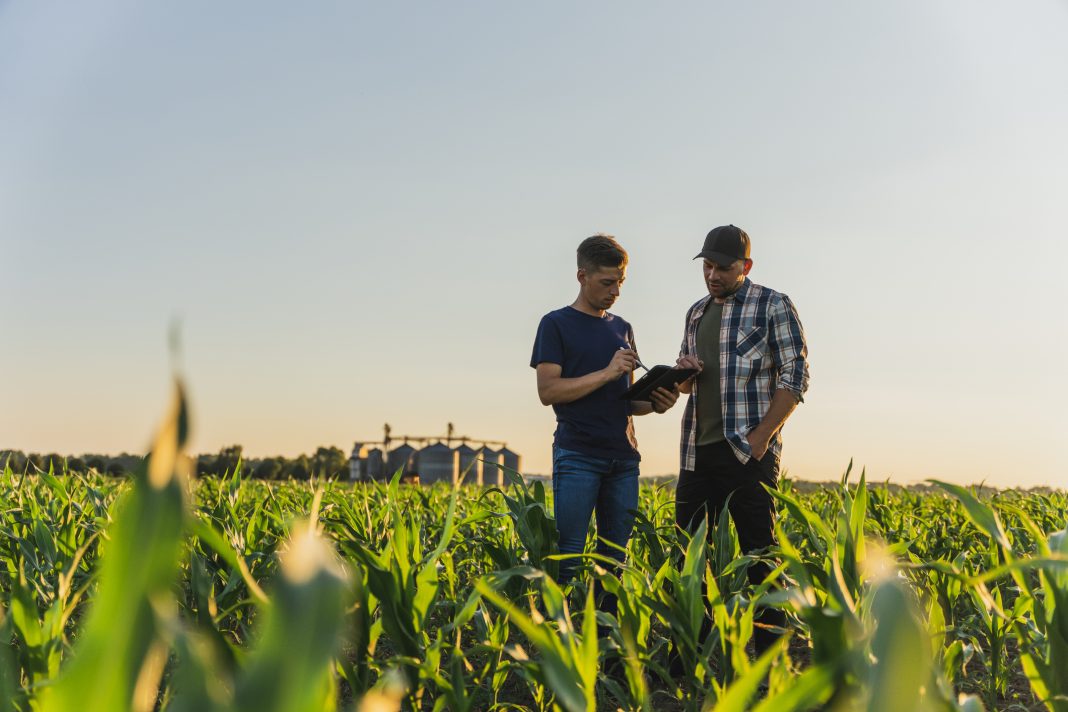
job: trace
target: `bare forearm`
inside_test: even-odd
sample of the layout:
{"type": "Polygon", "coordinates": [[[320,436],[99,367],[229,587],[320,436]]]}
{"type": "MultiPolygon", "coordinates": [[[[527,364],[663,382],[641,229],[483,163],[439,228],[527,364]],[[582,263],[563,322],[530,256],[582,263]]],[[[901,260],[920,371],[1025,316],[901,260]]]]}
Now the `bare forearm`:
{"type": "Polygon", "coordinates": [[[640,416],[649,414],[655,412],[652,402],[646,401],[633,401],[631,414],[635,416],[640,416]]]}
{"type": "Polygon", "coordinates": [[[604,370],[599,370],[576,378],[565,378],[559,377],[546,380],[538,384],[539,397],[543,405],[551,405],[569,403],[586,396],[609,382],[611,376],[604,370]]]}
{"type": "Polygon", "coordinates": [[[768,410],[761,422],[754,430],[760,434],[763,438],[769,440],[779,431],[798,404],[796,397],[792,392],[784,389],[778,389],[774,393],[768,410]]]}

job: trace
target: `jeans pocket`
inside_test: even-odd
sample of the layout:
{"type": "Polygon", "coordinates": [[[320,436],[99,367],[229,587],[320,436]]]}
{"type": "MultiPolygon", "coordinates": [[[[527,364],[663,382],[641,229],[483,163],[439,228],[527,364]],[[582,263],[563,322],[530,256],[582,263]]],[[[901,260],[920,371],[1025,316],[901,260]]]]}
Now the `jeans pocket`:
{"type": "Polygon", "coordinates": [[[563,448],[553,447],[553,462],[554,470],[560,463],[567,462],[573,462],[586,457],[581,453],[563,448]]]}
{"type": "Polygon", "coordinates": [[[553,467],[554,478],[561,476],[567,477],[598,478],[611,471],[611,461],[570,450],[559,448],[554,448],[553,467]]]}

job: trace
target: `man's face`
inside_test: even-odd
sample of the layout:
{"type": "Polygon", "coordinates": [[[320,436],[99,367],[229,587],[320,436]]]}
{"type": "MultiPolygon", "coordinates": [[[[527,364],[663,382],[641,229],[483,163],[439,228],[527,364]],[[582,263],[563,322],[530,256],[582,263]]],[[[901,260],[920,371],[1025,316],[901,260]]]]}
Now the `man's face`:
{"type": "Polygon", "coordinates": [[[622,284],[625,280],[626,267],[620,268],[601,267],[591,272],[584,269],[579,269],[578,274],[583,298],[592,310],[608,310],[619,297],[622,284]]]}
{"type": "Polygon", "coordinates": [[[720,264],[705,258],[703,264],[704,279],[710,295],[715,299],[722,299],[734,293],[742,284],[752,265],[752,260],[736,260],[729,264],[720,264]]]}

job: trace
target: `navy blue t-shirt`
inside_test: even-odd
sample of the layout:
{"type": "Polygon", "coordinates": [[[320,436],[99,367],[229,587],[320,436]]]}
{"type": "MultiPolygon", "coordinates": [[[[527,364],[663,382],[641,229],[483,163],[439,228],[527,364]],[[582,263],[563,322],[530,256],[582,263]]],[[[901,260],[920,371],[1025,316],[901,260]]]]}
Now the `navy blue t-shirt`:
{"type": "MultiPolygon", "coordinates": [[[[575,378],[603,369],[621,347],[634,348],[633,329],[624,319],[610,313],[598,318],[568,306],[546,314],[539,324],[530,365],[535,368],[541,362],[561,365],[563,378],[575,378]]],[[[624,375],[574,402],[553,405],[558,424],[554,442],[556,446],[591,456],[615,459],[639,460],[629,401],[619,397],[630,386],[631,374],[624,375]]]]}

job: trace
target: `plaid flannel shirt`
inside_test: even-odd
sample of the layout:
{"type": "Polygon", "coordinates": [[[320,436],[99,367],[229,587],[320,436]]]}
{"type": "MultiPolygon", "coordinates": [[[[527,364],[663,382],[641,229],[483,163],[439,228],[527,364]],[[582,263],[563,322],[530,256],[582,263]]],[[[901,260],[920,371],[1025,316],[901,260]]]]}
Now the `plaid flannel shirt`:
{"type": "MultiPolygon", "coordinates": [[[[747,277],[737,291],[724,301],[719,340],[720,380],[725,435],[740,462],[745,463],[753,456],[746,435],[759,424],[769,409],[773,393],[779,389],[788,390],[801,403],[809,382],[807,351],[803,329],[794,306],[787,296],[751,282],[747,277]]],[[[682,421],[681,444],[681,469],[695,470],[697,429],[696,400],[699,396],[695,378],[694,388],[687,402],[682,421]]],[[[698,325],[712,296],[706,296],[688,309],[680,355],[696,355],[696,336],[698,325]]],[[[778,457],[782,451],[781,432],[777,432],[770,442],[769,451],[778,457]]]]}

